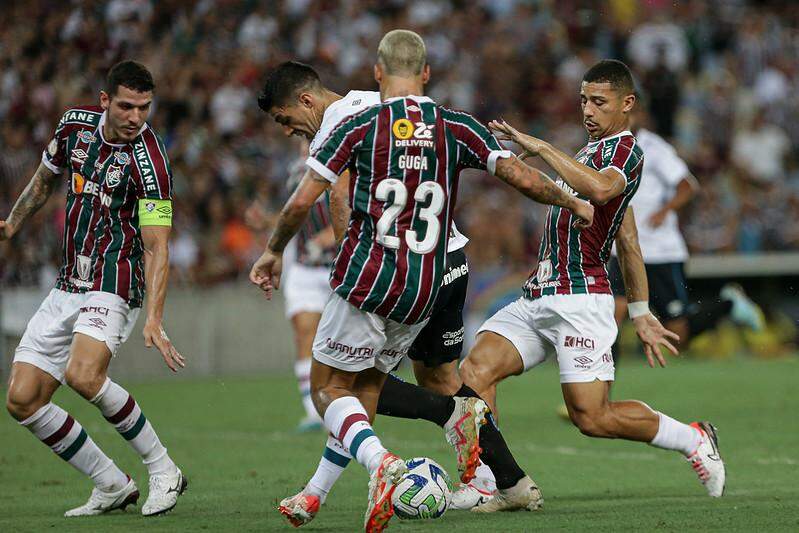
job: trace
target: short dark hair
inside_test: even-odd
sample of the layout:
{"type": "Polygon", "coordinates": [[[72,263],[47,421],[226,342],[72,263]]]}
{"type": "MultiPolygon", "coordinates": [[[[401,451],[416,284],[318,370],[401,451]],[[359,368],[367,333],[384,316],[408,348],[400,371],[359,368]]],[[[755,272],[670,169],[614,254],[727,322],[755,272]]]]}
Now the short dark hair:
{"type": "Polygon", "coordinates": [[[268,74],[262,93],[258,97],[258,106],[267,113],[271,108],[276,106],[281,107],[287,104],[299,92],[304,89],[319,90],[322,86],[321,81],[316,71],[310,65],[294,61],[287,61],[279,65],[268,74]]]}
{"type": "Polygon", "coordinates": [[[610,83],[613,89],[625,94],[635,94],[635,87],[632,74],[627,65],[621,61],[610,59],[600,61],[590,68],[585,74],[583,78],[583,82],[590,83],[610,83]]]}
{"type": "Polygon", "coordinates": [[[123,86],[129,89],[139,92],[143,92],[154,91],[155,85],[152,76],[148,69],[143,64],[130,60],[125,60],[115,64],[108,73],[106,83],[106,91],[110,96],[114,96],[119,86],[123,86]]]}

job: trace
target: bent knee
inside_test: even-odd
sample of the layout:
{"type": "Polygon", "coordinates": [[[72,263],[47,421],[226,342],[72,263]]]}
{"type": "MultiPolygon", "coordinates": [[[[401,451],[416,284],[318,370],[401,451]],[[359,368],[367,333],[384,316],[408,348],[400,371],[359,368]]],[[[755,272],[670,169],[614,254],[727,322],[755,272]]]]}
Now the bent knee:
{"type": "Polygon", "coordinates": [[[600,411],[582,411],[572,410],[570,413],[570,418],[573,423],[579,430],[582,434],[592,437],[613,437],[613,428],[611,422],[604,412],[600,411]]]}
{"type": "Polygon", "coordinates": [[[65,378],[67,385],[79,394],[86,399],[91,400],[97,395],[106,379],[106,376],[102,373],[83,368],[74,368],[68,367],[65,373],[65,378]]]}
{"type": "Polygon", "coordinates": [[[29,418],[49,401],[41,398],[36,394],[27,394],[11,386],[7,392],[6,399],[6,406],[7,410],[12,417],[18,421],[22,421],[29,418]]]}

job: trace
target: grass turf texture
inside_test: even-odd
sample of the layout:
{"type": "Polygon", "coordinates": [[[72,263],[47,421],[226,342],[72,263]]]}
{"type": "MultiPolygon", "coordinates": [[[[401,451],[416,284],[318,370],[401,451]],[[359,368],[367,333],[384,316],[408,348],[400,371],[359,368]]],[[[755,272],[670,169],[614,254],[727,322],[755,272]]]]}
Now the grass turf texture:
{"type": "MultiPolygon", "coordinates": [[[[558,529],[571,531],[676,530],[760,531],[799,530],[799,421],[799,399],[795,386],[799,360],[778,361],[674,362],[666,369],[654,370],[629,360],[623,363],[614,398],[638,398],[683,421],[708,418],[720,428],[721,449],[728,464],[727,496],[717,500],[708,498],[688,465],[678,455],[636,443],[588,439],[554,414],[560,398],[556,367],[548,364],[530,374],[510,380],[500,387],[499,406],[503,431],[520,463],[542,487],[546,503],[541,512],[480,516],[452,510],[439,520],[420,522],[392,520],[391,531],[524,531],[558,529]]],[[[0,531],[292,531],[275,510],[278,500],[297,491],[315,469],[324,442],[323,434],[297,435],[292,432],[301,412],[293,378],[285,376],[256,379],[233,379],[130,385],[131,390],[189,480],[189,489],[171,515],[147,520],[138,513],[147,495],[147,473],[130,448],[94,408],[64,388],[55,400],[76,417],[119,466],[135,478],[142,493],[138,508],[93,518],[64,519],[61,513],[86,501],[92,485],[4,414],[0,419],[0,531]]],[[[426,422],[378,418],[376,429],[386,446],[405,457],[430,456],[455,475],[455,460],[439,429],[426,422]]],[[[365,507],[367,477],[363,468],[352,462],[315,521],[302,529],[309,531],[358,531],[365,507]]]]}

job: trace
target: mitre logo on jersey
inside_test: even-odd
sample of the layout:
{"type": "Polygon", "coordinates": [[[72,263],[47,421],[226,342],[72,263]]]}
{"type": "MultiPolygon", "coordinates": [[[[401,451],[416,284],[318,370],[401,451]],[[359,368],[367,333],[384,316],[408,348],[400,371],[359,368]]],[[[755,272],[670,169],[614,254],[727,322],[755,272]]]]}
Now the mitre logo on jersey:
{"type": "Polygon", "coordinates": [[[106,173],[106,177],[105,181],[106,185],[110,188],[114,188],[120,184],[122,175],[122,170],[119,166],[111,165],[106,173]]]}
{"type": "Polygon", "coordinates": [[[430,148],[434,147],[433,134],[434,125],[428,125],[421,121],[414,123],[404,117],[395,121],[392,126],[392,132],[395,138],[394,147],[425,147],[430,148]]]}

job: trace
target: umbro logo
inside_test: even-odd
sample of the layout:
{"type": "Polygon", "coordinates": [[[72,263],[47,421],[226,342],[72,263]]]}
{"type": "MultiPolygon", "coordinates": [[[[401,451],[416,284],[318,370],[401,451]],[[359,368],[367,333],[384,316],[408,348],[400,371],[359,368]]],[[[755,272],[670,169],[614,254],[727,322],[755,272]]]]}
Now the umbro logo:
{"type": "Polygon", "coordinates": [[[581,356],[574,359],[574,360],[582,365],[586,366],[594,362],[593,361],[592,359],[585,356],[581,356]]]}
{"type": "Polygon", "coordinates": [[[98,318],[94,317],[96,318],[90,318],[89,321],[91,325],[98,328],[99,329],[103,329],[108,326],[107,325],[102,319],[98,318]]]}

